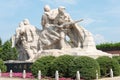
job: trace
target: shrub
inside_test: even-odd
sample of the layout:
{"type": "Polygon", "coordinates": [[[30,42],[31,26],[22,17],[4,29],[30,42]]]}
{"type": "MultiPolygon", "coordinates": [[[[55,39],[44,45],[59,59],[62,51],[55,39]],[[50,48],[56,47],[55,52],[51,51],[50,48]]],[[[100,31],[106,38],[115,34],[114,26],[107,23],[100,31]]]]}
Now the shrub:
{"type": "Polygon", "coordinates": [[[115,76],[116,76],[120,75],[120,68],[119,63],[115,60],[107,56],[103,56],[98,58],[97,59],[97,60],[100,66],[101,76],[101,77],[110,76],[110,69],[113,69],[114,75],[115,76]]]}
{"type": "Polygon", "coordinates": [[[119,76],[120,74],[120,66],[118,61],[114,59],[112,59],[112,67],[114,74],[114,76],[119,76]]]}
{"type": "Polygon", "coordinates": [[[0,61],[0,68],[2,72],[5,72],[7,70],[5,65],[4,64],[3,60],[1,58],[0,61]]]}
{"type": "Polygon", "coordinates": [[[74,56],[67,55],[63,55],[58,57],[52,62],[51,67],[51,75],[54,76],[56,70],[60,71],[59,72],[59,76],[62,77],[69,77],[69,71],[70,73],[69,68],[71,64],[70,64],[72,60],[73,62],[74,56]]]}
{"type": "Polygon", "coordinates": [[[113,56],[113,59],[117,60],[119,63],[120,65],[120,56],[113,56]]]}
{"type": "Polygon", "coordinates": [[[95,60],[92,58],[85,56],[78,56],[80,57],[76,57],[71,64],[71,66],[69,68],[71,72],[70,73],[71,77],[75,77],[76,72],[79,71],[82,78],[84,78],[86,80],[92,80],[96,78],[96,71],[97,69],[99,75],[100,73],[100,69],[99,65],[96,60],[95,60]]]}
{"type": "Polygon", "coordinates": [[[49,76],[49,74],[50,66],[51,62],[56,58],[52,56],[44,56],[46,57],[42,57],[36,61],[32,64],[31,70],[34,76],[36,77],[38,73],[38,70],[41,70],[43,76],[46,76],[44,75],[49,76]]]}

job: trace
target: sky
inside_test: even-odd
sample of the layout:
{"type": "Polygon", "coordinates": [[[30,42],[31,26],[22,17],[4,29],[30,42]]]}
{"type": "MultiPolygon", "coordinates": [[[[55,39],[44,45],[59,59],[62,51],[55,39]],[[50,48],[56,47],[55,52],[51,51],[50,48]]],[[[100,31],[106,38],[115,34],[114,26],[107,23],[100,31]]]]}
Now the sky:
{"type": "Polygon", "coordinates": [[[9,40],[14,33],[15,35],[15,31],[21,21],[27,18],[28,20],[29,18],[30,23],[35,26],[39,29],[42,29],[40,22],[41,22],[41,17],[43,13],[44,13],[43,8],[45,5],[48,5],[52,8],[50,9],[55,9],[59,7],[59,6],[63,6],[66,8],[66,12],[69,13],[73,20],[85,19],[81,22],[79,24],[92,33],[95,40],[96,44],[98,44],[106,42],[120,42],[120,36],[119,38],[120,32],[120,0],[1,0],[0,3],[0,38],[2,39],[3,43],[7,40],[9,40]]]}

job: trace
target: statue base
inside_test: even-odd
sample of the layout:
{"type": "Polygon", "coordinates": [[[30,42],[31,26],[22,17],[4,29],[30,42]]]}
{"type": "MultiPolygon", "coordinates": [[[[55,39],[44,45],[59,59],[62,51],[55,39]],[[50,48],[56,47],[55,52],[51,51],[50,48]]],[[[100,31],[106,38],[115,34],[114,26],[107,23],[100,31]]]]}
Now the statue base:
{"type": "Polygon", "coordinates": [[[35,58],[31,61],[23,61],[13,60],[9,60],[4,62],[7,67],[7,72],[10,72],[8,71],[13,70],[13,72],[23,72],[23,70],[26,70],[26,72],[31,72],[31,68],[30,70],[32,63],[33,65],[33,62],[37,60],[39,58],[45,56],[51,56],[49,55],[57,57],[62,55],[66,55],[79,56],[87,56],[95,59],[101,56],[105,56],[112,57],[112,54],[107,53],[96,49],[95,48],[93,49],[94,48],[90,49],[90,48],[87,49],[73,48],[68,49],[70,48],[66,49],[62,49],[62,50],[57,49],[53,49],[47,50],[39,51],[37,55],[35,55],[35,58]]]}
{"type": "Polygon", "coordinates": [[[95,49],[88,49],[90,48],[86,49],[74,48],[70,49],[65,49],[61,50],[55,49],[48,50],[44,50],[40,52],[36,55],[35,59],[37,59],[44,56],[49,56],[49,55],[57,57],[62,55],[66,55],[79,56],[87,56],[95,59],[101,56],[105,56],[112,57],[112,55],[108,53],[95,49]]]}
{"type": "Polygon", "coordinates": [[[32,62],[21,61],[13,60],[7,60],[9,61],[4,61],[4,62],[7,67],[7,72],[10,72],[11,69],[13,72],[23,72],[23,70],[26,70],[26,72],[31,72],[31,65],[34,63],[32,62]]]}

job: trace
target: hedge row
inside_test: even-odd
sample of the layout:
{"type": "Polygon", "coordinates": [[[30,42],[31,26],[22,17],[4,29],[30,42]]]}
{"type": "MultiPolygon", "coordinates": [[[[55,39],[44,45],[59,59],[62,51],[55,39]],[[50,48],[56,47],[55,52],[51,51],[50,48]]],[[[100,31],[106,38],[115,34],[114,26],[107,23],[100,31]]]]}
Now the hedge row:
{"type": "Polygon", "coordinates": [[[77,57],[68,55],[64,55],[62,56],[56,57],[56,58],[52,56],[49,56],[43,57],[36,61],[32,66],[32,74],[33,72],[34,76],[37,76],[38,70],[41,70],[42,74],[42,76],[45,76],[54,77],[55,71],[58,70],[59,72],[60,77],[68,77],[75,78],[76,72],[79,71],[80,71],[81,78],[85,79],[86,80],[92,80],[96,78],[96,69],[98,72],[99,76],[103,77],[110,76],[109,72],[110,72],[111,67],[112,68],[114,73],[114,76],[119,76],[120,74],[120,67],[118,61],[112,58],[105,56],[97,58],[96,60],[92,58],[85,56],[79,56],[77,57]]]}
{"type": "Polygon", "coordinates": [[[99,73],[100,75],[100,69],[99,65],[96,60],[95,60],[92,58],[84,56],[80,57],[76,57],[68,55],[62,55],[64,56],[60,56],[56,58],[53,58],[53,56],[49,56],[43,57],[38,60],[34,63],[33,64],[31,69],[33,74],[35,75],[33,76],[37,76],[38,70],[41,70],[42,74],[42,76],[47,76],[45,75],[52,77],[54,77],[55,71],[58,70],[59,72],[59,76],[62,77],[70,77],[75,78],[76,72],[79,71],[80,71],[81,77],[85,79],[86,80],[91,80],[96,78],[96,69],[99,73]]]}
{"type": "Polygon", "coordinates": [[[100,57],[96,59],[100,66],[101,77],[106,77],[110,76],[110,69],[112,69],[114,74],[114,76],[119,76],[120,74],[120,66],[117,60],[114,59],[107,56],[103,56],[101,57],[100,57]]]}
{"type": "MultiPolygon", "coordinates": [[[[55,71],[58,70],[59,72],[60,77],[68,77],[75,78],[76,72],[79,71],[80,71],[81,78],[85,79],[86,80],[92,80],[96,78],[96,69],[98,72],[99,76],[104,77],[110,76],[110,69],[112,69],[114,74],[114,76],[119,76],[120,74],[120,56],[114,57],[112,58],[105,56],[100,57],[95,60],[95,59],[85,56],[76,56],[78,57],[68,55],[64,55],[62,56],[57,57],[51,56],[46,56],[41,58],[34,62],[31,68],[32,72],[35,77],[37,77],[38,71],[39,70],[41,70],[42,74],[42,76],[45,76],[54,77],[55,71]]],[[[4,72],[6,71],[6,67],[1,59],[0,60],[0,69],[1,69],[3,73],[4,72]]]]}
{"type": "Polygon", "coordinates": [[[104,51],[109,51],[116,50],[120,50],[120,42],[116,42],[118,43],[104,43],[97,45],[96,46],[97,49],[104,51]]]}
{"type": "Polygon", "coordinates": [[[32,74],[35,76],[37,76],[38,70],[41,70],[42,72],[43,77],[44,76],[47,75],[45,76],[50,76],[49,71],[50,73],[50,70],[51,62],[56,58],[52,56],[46,56],[44,57],[43,57],[34,62],[31,68],[32,74]]]}

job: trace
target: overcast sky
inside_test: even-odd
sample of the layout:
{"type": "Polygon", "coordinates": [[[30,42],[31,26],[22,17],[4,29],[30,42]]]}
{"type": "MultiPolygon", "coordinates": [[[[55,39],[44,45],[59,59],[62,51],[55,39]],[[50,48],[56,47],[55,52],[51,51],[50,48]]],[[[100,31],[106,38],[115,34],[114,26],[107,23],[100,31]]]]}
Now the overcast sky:
{"type": "Polygon", "coordinates": [[[57,8],[60,6],[65,6],[66,8],[66,12],[68,12],[71,16],[74,19],[72,20],[84,19],[84,21],[79,24],[89,31],[93,34],[96,41],[96,43],[111,42],[120,42],[120,36],[119,38],[120,32],[120,0],[1,0],[0,3],[0,36],[3,42],[4,42],[9,39],[14,33],[15,35],[15,31],[18,26],[18,25],[23,19],[28,18],[30,21],[30,23],[40,29],[41,29],[40,20],[41,22],[41,17],[43,13],[43,9],[44,5],[48,4],[53,9],[57,8]]]}

